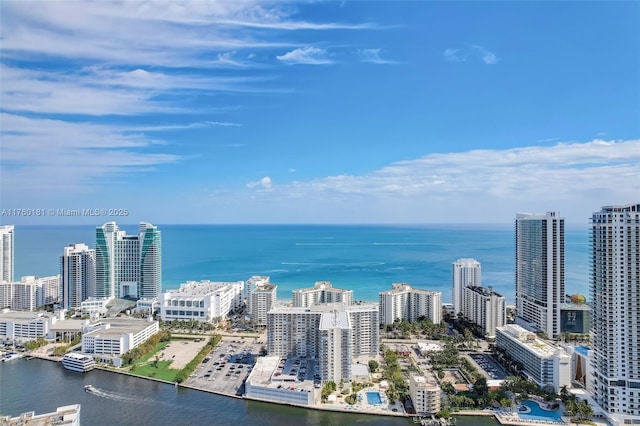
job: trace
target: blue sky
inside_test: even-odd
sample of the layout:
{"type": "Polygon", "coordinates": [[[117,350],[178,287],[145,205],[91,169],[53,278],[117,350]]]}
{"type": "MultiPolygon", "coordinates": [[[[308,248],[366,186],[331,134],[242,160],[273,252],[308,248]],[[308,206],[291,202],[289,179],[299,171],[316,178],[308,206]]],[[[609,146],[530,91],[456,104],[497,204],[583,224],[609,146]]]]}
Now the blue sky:
{"type": "MultiPolygon", "coordinates": [[[[73,1],[37,2],[8,0],[1,3],[1,209],[39,209],[127,208],[130,216],[104,218],[130,224],[143,220],[159,223],[368,223],[511,222],[517,212],[560,211],[569,222],[582,223],[603,205],[638,202],[640,191],[640,2],[251,2],[73,1]]],[[[4,215],[0,223],[58,224],[103,222],[102,218],[54,216],[20,218],[4,215]]]]}

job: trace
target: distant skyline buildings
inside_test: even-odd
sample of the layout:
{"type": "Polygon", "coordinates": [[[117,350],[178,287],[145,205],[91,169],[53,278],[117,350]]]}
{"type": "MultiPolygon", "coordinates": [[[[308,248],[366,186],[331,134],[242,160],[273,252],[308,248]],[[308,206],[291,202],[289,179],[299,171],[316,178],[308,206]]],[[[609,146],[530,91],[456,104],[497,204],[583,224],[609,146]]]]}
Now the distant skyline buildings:
{"type": "Polygon", "coordinates": [[[161,291],[162,277],[162,255],[161,232],[152,224],[145,222],[140,222],[138,235],[129,235],[124,231],[119,229],[116,222],[109,222],[96,228],[96,292],[95,296],[100,298],[111,297],[156,298],[161,291]]]}
{"type": "Polygon", "coordinates": [[[640,336],[640,203],[606,206],[591,215],[591,286],[590,301],[592,310],[591,319],[591,336],[592,350],[590,356],[590,361],[593,379],[588,385],[588,389],[592,392],[595,400],[618,424],[628,424],[640,418],[640,336]]]}
{"type": "Polygon", "coordinates": [[[14,225],[2,225],[0,228],[0,282],[6,281],[10,282],[14,281],[14,225]]]}
{"type": "Polygon", "coordinates": [[[481,266],[480,262],[472,258],[461,258],[452,263],[452,302],[455,316],[462,313],[464,307],[465,289],[467,287],[482,287],[482,281],[481,266]]]}
{"type": "Polygon", "coordinates": [[[548,212],[544,214],[521,213],[516,215],[515,226],[515,263],[516,301],[516,322],[528,329],[543,331],[551,339],[560,337],[560,309],[565,300],[565,238],[564,218],[560,217],[559,212],[548,212]]]}

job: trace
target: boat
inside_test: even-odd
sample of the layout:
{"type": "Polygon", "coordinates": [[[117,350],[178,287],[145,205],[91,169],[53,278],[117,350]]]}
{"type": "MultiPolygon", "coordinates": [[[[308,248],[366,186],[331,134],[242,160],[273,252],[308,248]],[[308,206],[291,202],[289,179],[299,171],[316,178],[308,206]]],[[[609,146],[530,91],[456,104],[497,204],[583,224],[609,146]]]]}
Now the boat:
{"type": "Polygon", "coordinates": [[[96,389],[91,385],[85,385],[84,388],[85,391],[91,393],[96,391],[96,389]]]}
{"type": "Polygon", "coordinates": [[[78,372],[87,372],[93,370],[95,367],[95,360],[91,356],[87,355],[79,354],[75,353],[66,354],[63,358],[61,362],[65,369],[78,372]]]}

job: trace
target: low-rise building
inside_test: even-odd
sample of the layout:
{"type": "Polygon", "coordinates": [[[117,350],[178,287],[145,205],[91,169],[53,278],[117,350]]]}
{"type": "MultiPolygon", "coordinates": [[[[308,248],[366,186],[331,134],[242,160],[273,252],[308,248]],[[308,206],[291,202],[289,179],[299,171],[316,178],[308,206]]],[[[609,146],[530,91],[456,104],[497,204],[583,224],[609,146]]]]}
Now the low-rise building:
{"type": "Polygon", "coordinates": [[[113,298],[89,298],[82,302],[81,303],[80,310],[83,312],[93,316],[106,314],[108,310],[107,306],[113,298]]]}
{"type": "Polygon", "coordinates": [[[344,303],[348,305],[353,304],[353,290],[334,288],[330,281],[320,281],[315,283],[314,287],[295,290],[293,292],[293,307],[308,307],[316,304],[329,303],[344,303]]]}
{"type": "Polygon", "coordinates": [[[149,315],[153,315],[158,309],[159,303],[157,298],[146,298],[142,299],[137,299],[136,304],[135,311],[147,313],[149,315]]]}
{"type": "Polygon", "coordinates": [[[64,311],[60,311],[56,313],[21,311],[12,311],[8,309],[3,309],[0,313],[0,340],[5,341],[20,342],[24,342],[41,338],[51,338],[50,331],[53,325],[60,321],[64,321],[64,311]]]}
{"type": "Polygon", "coordinates": [[[413,322],[423,317],[430,320],[434,324],[440,324],[442,320],[442,293],[430,290],[416,289],[405,283],[393,283],[392,289],[379,293],[380,324],[392,324],[397,319],[413,322]]]}
{"type": "Polygon", "coordinates": [[[180,285],[179,289],[161,293],[158,300],[159,304],[160,316],[163,321],[179,320],[184,321],[194,320],[202,322],[209,322],[215,318],[224,319],[233,311],[242,306],[242,293],[244,286],[244,281],[230,282],[190,281],[180,285]]]}
{"type": "Polygon", "coordinates": [[[25,425],[34,426],[47,426],[51,425],[68,426],[80,426],[80,414],[81,408],[80,404],[75,404],[66,406],[58,407],[55,412],[36,415],[33,411],[24,413],[17,417],[5,416],[0,416],[0,423],[4,426],[21,426],[25,425]]]}
{"type": "Polygon", "coordinates": [[[424,416],[430,416],[440,411],[441,401],[441,391],[434,378],[430,377],[412,375],[410,378],[410,396],[417,415],[424,416]]]}
{"type": "Polygon", "coordinates": [[[514,324],[508,324],[504,326],[496,328],[496,347],[504,352],[509,357],[520,365],[523,373],[540,387],[551,386],[556,393],[563,386],[571,387],[571,357],[564,349],[550,345],[522,327],[514,324]]]}
{"type": "Polygon", "coordinates": [[[156,321],[152,321],[130,318],[109,318],[91,326],[91,330],[85,333],[82,337],[82,352],[98,358],[103,355],[107,355],[104,359],[114,360],[114,364],[118,365],[119,356],[129,351],[143,343],[153,335],[159,331],[159,323],[156,321]]]}

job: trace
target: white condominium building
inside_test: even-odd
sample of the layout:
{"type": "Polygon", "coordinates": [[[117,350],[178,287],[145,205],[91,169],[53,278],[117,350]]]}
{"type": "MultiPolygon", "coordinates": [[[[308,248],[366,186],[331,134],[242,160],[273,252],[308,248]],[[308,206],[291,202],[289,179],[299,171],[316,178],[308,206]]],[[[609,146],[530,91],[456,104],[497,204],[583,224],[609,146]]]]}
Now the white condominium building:
{"type": "Polygon", "coordinates": [[[516,300],[516,323],[521,325],[533,331],[544,331],[549,338],[558,338],[560,334],[560,309],[565,299],[565,263],[564,220],[558,212],[548,212],[544,214],[517,214],[515,224],[516,257],[515,262],[516,300]]]}
{"type": "Polygon", "coordinates": [[[465,292],[464,289],[467,287],[481,287],[481,264],[477,260],[470,258],[461,258],[452,263],[452,299],[454,314],[455,316],[463,312],[465,292]]]}
{"type": "Polygon", "coordinates": [[[640,203],[623,205],[606,206],[591,216],[591,273],[590,298],[592,311],[591,318],[591,335],[592,349],[590,353],[590,360],[593,373],[593,381],[588,386],[596,401],[609,416],[609,420],[614,424],[631,424],[640,418],[640,203]]]}
{"type": "Polygon", "coordinates": [[[55,276],[45,277],[24,276],[19,282],[4,282],[0,283],[0,308],[9,308],[13,310],[23,310],[32,311],[42,306],[60,301],[60,275],[55,276]]]}
{"type": "Polygon", "coordinates": [[[96,228],[96,247],[95,251],[96,263],[96,290],[94,296],[100,298],[118,297],[155,298],[161,291],[161,233],[156,226],[146,222],[140,222],[138,235],[127,235],[125,231],[119,229],[115,222],[109,222],[96,228]]]}
{"type": "Polygon", "coordinates": [[[308,307],[316,304],[327,303],[338,303],[353,304],[353,290],[333,288],[331,282],[325,281],[320,281],[315,283],[314,287],[295,290],[293,292],[293,303],[294,307],[308,307]]]}
{"type": "Polygon", "coordinates": [[[160,330],[158,321],[151,321],[129,318],[111,318],[93,326],[94,329],[82,335],[82,352],[87,354],[98,355],[112,355],[119,356],[131,350],[144,342],[160,330]]]}
{"type": "Polygon", "coordinates": [[[250,309],[251,301],[251,295],[254,289],[265,284],[270,283],[270,276],[253,276],[247,280],[245,284],[244,292],[244,296],[246,303],[247,309],[250,309]]]}
{"type": "Polygon", "coordinates": [[[203,322],[208,322],[214,319],[225,319],[233,311],[242,306],[242,293],[244,286],[244,281],[230,282],[190,281],[181,285],[179,289],[161,293],[158,299],[160,314],[162,321],[180,320],[184,321],[195,320],[203,322]]]}
{"type": "Polygon", "coordinates": [[[61,269],[62,291],[63,305],[65,309],[80,308],[81,302],[92,296],[95,292],[95,251],[84,244],[74,244],[64,248],[61,258],[61,269]]]}
{"type": "Polygon", "coordinates": [[[495,338],[495,333],[496,327],[500,327],[506,325],[506,305],[505,298],[501,295],[493,291],[492,287],[485,288],[481,287],[466,287],[463,310],[463,316],[470,322],[478,326],[482,334],[486,338],[495,338]]]}
{"type": "Polygon", "coordinates": [[[428,319],[434,324],[440,324],[442,320],[442,293],[440,292],[412,288],[409,284],[403,283],[394,283],[391,290],[386,291],[379,293],[380,324],[392,324],[397,319],[404,319],[411,322],[416,321],[422,317],[428,319]]]}
{"type": "Polygon", "coordinates": [[[523,373],[540,387],[550,386],[557,394],[562,386],[571,387],[571,357],[564,349],[550,345],[540,339],[533,333],[515,324],[508,324],[504,326],[496,328],[496,347],[504,352],[507,357],[517,362],[521,365],[523,373]]]}
{"type": "Polygon", "coordinates": [[[441,399],[441,393],[440,388],[433,377],[428,378],[423,376],[418,376],[412,375],[410,378],[410,394],[416,414],[420,416],[430,416],[440,411],[441,399]]]}
{"type": "Polygon", "coordinates": [[[271,283],[265,282],[253,288],[251,292],[250,301],[247,307],[248,314],[253,322],[256,326],[266,326],[267,317],[267,313],[272,307],[277,300],[277,286],[271,283]]]}
{"type": "Polygon", "coordinates": [[[4,281],[10,282],[14,281],[14,225],[2,225],[0,228],[0,283],[4,281]]]}
{"type": "Polygon", "coordinates": [[[374,357],[379,349],[379,333],[378,306],[373,304],[349,305],[342,303],[317,304],[307,308],[299,307],[277,307],[270,310],[267,315],[267,348],[269,355],[288,357],[304,357],[319,360],[322,380],[349,380],[351,375],[351,364],[354,357],[363,356],[374,357]]]}

